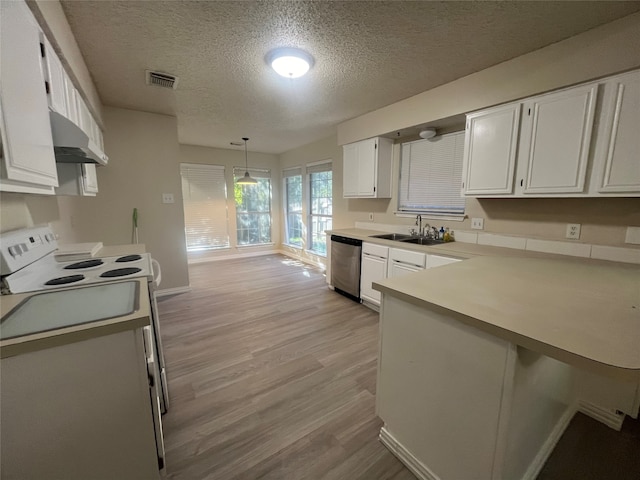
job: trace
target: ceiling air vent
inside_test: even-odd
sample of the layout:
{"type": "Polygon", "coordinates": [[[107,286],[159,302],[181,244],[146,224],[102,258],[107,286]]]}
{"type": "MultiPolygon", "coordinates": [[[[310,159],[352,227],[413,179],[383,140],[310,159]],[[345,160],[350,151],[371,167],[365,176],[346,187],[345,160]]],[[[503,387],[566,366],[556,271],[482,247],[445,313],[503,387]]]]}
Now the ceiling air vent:
{"type": "Polygon", "coordinates": [[[146,81],[147,85],[153,85],[166,88],[176,89],[178,78],[175,76],[165,73],[151,71],[147,69],[146,74],[146,81]]]}

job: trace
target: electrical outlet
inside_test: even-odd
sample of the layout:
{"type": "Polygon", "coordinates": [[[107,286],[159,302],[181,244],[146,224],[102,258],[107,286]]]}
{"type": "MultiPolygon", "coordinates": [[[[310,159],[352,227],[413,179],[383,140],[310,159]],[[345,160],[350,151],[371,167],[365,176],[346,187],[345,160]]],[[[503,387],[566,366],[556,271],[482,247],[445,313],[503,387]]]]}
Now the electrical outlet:
{"type": "Polygon", "coordinates": [[[484,219],[482,218],[472,218],[471,221],[471,227],[472,229],[483,230],[484,226],[484,219]]]}
{"type": "Polygon", "coordinates": [[[368,215],[369,222],[370,221],[374,221],[374,213],[372,212],[371,211],[368,215]]]}
{"type": "Polygon", "coordinates": [[[580,238],[581,226],[581,224],[567,224],[566,231],[566,238],[574,240],[576,240],[580,238]]]}
{"type": "Polygon", "coordinates": [[[174,202],[174,195],[171,193],[163,193],[162,196],[162,203],[167,204],[173,204],[174,202]]]}

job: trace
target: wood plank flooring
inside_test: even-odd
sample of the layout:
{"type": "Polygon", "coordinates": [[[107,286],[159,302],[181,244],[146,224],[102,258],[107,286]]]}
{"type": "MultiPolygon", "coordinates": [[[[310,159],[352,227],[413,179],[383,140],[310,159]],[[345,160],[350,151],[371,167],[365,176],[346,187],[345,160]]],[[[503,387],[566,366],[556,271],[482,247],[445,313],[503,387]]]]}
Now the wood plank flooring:
{"type": "Polygon", "coordinates": [[[310,479],[415,480],[414,476],[376,439],[382,422],[374,414],[378,339],[378,317],[376,313],[329,290],[324,277],[317,269],[280,255],[245,258],[190,266],[191,292],[162,300],[159,305],[171,401],[170,411],[163,417],[167,458],[167,477],[171,479],[310,479]]]}

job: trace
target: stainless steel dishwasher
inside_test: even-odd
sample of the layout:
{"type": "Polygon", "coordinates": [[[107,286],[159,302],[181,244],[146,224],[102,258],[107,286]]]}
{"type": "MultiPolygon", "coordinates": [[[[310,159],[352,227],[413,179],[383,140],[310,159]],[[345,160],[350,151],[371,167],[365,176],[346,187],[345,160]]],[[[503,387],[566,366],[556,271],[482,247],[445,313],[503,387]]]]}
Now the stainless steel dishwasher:
{"type": "Polygon", "coordinates": [[[331,235],[331,283],[337,292],[355,301],[360,302],[360,287],[361,259],[362,241],[346,237],[335,235],[331,235]]]}

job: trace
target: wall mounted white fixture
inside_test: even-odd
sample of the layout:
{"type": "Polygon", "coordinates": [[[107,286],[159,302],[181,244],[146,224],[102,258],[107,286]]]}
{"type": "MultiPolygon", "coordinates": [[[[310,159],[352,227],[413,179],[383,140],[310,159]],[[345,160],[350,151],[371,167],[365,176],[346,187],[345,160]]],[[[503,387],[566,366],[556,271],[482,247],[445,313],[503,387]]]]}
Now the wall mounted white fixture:
{"type": "Polygon", "coordinates": [[[430,139],[436,136],[436,129],[434,128],[426,128],[421,131],[420,130],[419,136],[424,139],[430,139]]]}

